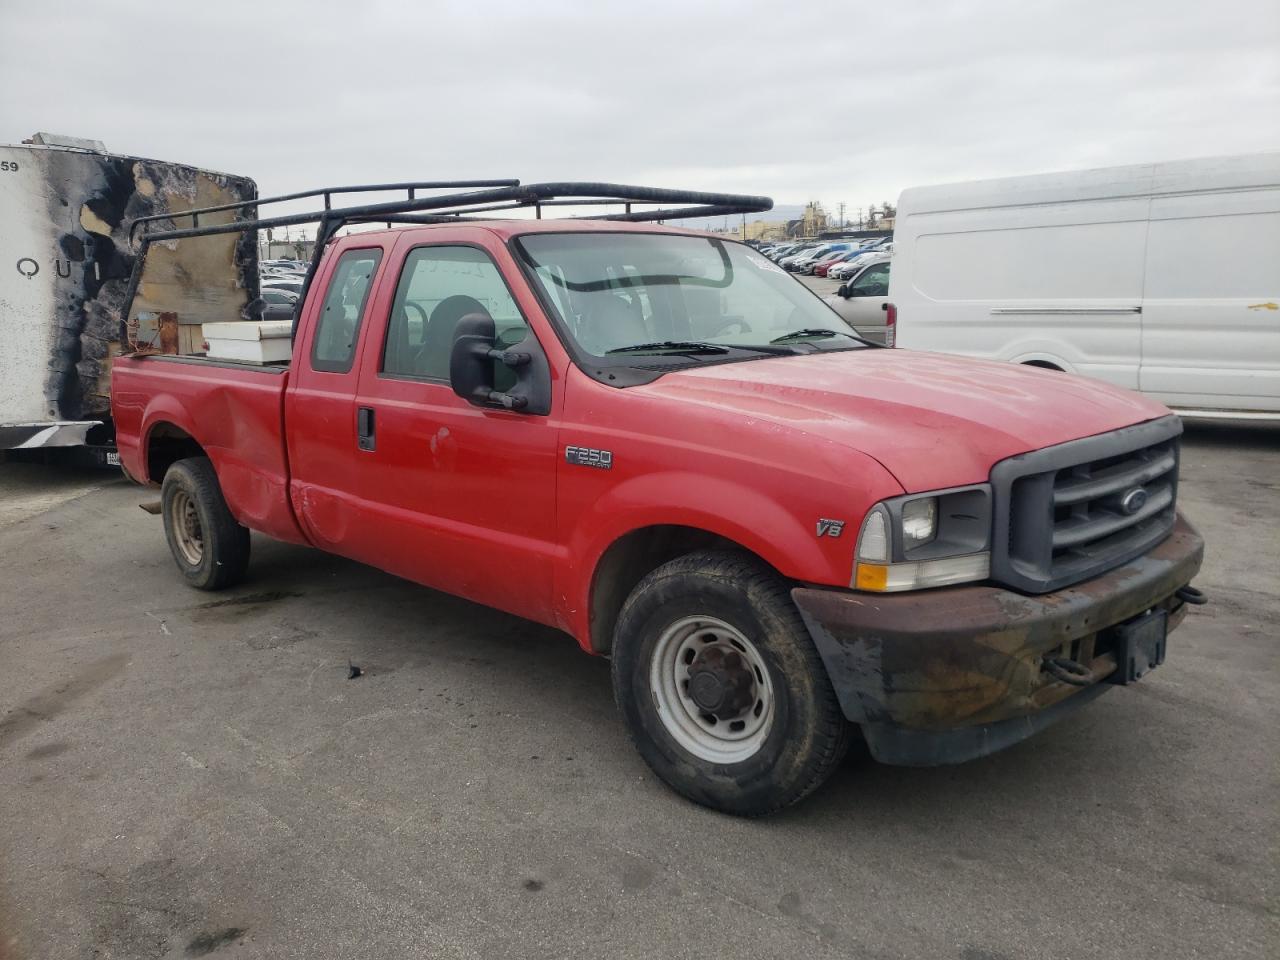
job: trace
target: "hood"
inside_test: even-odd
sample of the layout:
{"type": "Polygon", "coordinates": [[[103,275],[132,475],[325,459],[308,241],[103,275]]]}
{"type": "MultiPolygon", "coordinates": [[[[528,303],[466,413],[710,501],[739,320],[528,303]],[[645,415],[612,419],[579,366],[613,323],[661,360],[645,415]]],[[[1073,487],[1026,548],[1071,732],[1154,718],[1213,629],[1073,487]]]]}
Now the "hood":
{"type": "Polygon", "coordinates": [[[666,374],[651,384],[630,388],[727,413],[761,419],[855,449],[881,462],[909,493],[986,481],[993,464],[1007,457],[1168,415],[1166,407],[1131,391],[1098,381],[1038,368],[899,349],[866,349],[772,358],[694,368],[666,374]]]}

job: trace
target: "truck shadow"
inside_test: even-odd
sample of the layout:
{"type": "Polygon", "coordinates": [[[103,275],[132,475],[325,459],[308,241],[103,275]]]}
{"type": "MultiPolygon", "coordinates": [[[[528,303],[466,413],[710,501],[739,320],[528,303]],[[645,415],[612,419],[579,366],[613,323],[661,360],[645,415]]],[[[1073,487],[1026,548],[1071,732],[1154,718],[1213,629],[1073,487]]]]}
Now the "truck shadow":
{"type": "MultiPolygon", "coordinates": [[[[1098,829],[1099,821],[1137,820],[1161,812],[1164,802],[1151,782],[1178,776],[1190,764],[1177,711],[1132,688],[1115,689],[1082,711],[1008,751],[955,767],[895,768],[876,763],[859,741],[831,780],[804,803],[765,820],[748,822],[747,830],[820,831],[847,836],[914,832],[941,844],[963,861],[965,847],[998,826],[1011,842],[1057,845],[1070,836],[1085,837],[1098,829]],[[1143,741],[1122,732],[1151,724],[1162,732],[1143,741]],[[1053,841],[1043,834],[1048,821],[1055,823],[1053,841]],[[1144,807],[1131,798],[1148,794],[1144,807]]],[[[684,802],[652,777],[630,746],[613,703],[608,661],[584,654],[566,634],[321,553],[264,541],[253,565],[253,580],[239,589],[250,601],[202,608],[201,619],[223,612],[229,617],[272,606],[256,599],[281,597],[285,603],[359,606],[362,627],[342,644],[354,662],[377,673],[395,669],[448,678],[450,696],[464,699],[479,712],[496,704],[542,717],[568,753],[592,758],[600,777],[643,782],[634,798],[648,817],[685,816],[710,819],[708,829],[740,822],[684,802]]],[[[584,781],[586,796],[597,787],[584,781]]]]}

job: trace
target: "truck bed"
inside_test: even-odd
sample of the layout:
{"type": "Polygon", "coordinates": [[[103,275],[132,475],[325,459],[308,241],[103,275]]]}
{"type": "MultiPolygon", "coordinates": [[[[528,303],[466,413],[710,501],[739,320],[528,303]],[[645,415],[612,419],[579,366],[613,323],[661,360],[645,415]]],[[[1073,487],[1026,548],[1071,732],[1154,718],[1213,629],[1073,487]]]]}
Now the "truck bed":
{"type": "Polygon", "coordinates": [[[242,524],[290,542],[305,542],[290,507],[288,460],[284,437],[284,397],[289,377],[287,364],[265,365],[191,357],[156,355],[119,357],[113,365],[113,390],[118,444],[122,466],[131,477],[142,482],[159,483],[169,462],[196,453],[194,437],[217,471],[229,508],[242,524]]]}

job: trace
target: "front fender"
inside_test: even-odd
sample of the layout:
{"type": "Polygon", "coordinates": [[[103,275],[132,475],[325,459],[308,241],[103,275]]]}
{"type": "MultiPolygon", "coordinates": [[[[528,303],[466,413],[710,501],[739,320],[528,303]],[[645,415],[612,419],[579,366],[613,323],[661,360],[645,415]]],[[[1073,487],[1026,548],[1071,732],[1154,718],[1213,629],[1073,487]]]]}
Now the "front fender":
{"type": "Polygon", "coordinates": [[[594,573],[606,551],[623,536],[648,527],[672,525],[693,528],[723,537],[758,555],[786,577],[807,583],[848,586],[858,523],[872,503],[901,489],[877,466],[886,479],[885,490],[856,489],[816,481],[805,494],[786,501],[771,495],[759,485],[684,471],[663,471],[632,477],[602,492],[576,519],[567,534],[565,559],[555,580],[561,624],[586,648],[590,648],[590,599],[594,573]],[[818,520],[844,520],[839,536],[817,535],[818,520]]]}

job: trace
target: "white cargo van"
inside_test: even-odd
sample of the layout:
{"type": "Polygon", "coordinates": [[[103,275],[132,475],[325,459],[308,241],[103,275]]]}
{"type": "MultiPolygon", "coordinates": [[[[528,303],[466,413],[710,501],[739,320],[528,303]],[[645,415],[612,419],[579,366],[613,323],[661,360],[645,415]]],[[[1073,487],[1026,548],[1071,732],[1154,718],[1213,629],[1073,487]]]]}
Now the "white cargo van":
{"type": "Polygon", "coordinates": [[[897,345],[1044,366],[1090,376],[1144,392],[1188,414],[1280,418],[1280,153],[1161,163],[916,188],[903,191],[898,207],[889,300],[897,307],[897,345]]]}

